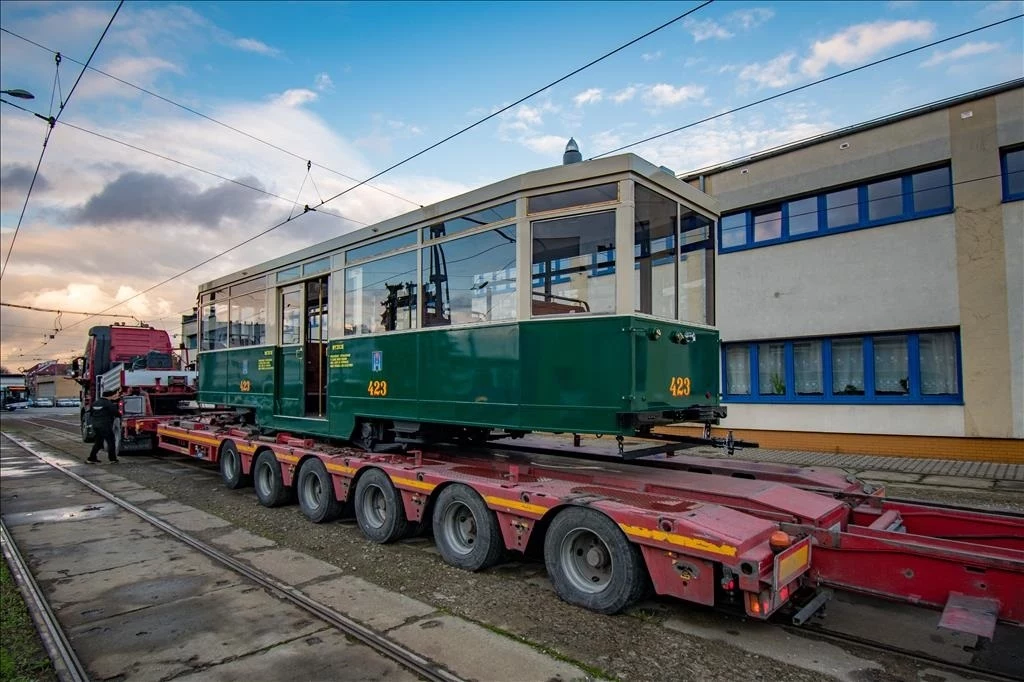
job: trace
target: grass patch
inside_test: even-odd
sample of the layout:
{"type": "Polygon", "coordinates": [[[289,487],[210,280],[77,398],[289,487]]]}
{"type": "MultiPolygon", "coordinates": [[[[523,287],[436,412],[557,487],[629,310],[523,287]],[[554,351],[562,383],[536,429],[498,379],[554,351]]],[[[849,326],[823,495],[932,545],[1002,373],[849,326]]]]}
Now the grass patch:
{"type": "Polygon", "coordinates": [[[51,662],[42,645],[21,594],[5,560],[0,560],[0,680],[14,682],[51,682],[57,680],[51,662]]]}

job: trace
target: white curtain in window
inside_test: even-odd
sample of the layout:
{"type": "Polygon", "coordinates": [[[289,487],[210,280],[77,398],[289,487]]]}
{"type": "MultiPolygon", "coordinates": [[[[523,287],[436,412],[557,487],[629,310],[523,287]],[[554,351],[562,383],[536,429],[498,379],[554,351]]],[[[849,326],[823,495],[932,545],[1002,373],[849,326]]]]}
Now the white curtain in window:
{"type": "Polygon", "coordinates": [[[734,395],[750,395],[750,353],[747,344],[726,346],[726,393],[734,395]]]}
{"type": "Polygon", "coordinates": [[[761,343],[759,347],[759,395],[782,395],[786,393],[785,378],[785,343],[761,343]]]}
{"type": "Polygon", "coordinates": [[[907,336],[875,337],[874,346],[875,374],[875,394],[901,395],[909,392],[909,382],[907,342],[907,336]]]}
{"type": "Polygon", "coordinates": [[[837,395],[864,395],[864,373],[862,339],[856,339],[842,339],[832,341],[832,394],[837,395]]]}
{"type": "Polygon", "coordinates": [[[821,346],[821,341],[794,341],[793,345],[794,357],[795,387],[797,395],[821,395],[823,391],[823,368],[821,346]]]}
{"type": "Polygon", "coordinates": [[[941,332],[939,333],[922,333],[919,338],[920,342],[921,390],[923,395],[947,395],[959,393],[958,382],[956,335],[952,332],[941,332]]]}

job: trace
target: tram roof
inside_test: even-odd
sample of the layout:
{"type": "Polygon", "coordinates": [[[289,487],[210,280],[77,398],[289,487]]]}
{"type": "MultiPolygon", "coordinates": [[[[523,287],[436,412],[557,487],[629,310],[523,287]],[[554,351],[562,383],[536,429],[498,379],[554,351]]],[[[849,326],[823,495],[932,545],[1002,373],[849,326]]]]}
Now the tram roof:
{"type": "Polygon", "coordinates": [[[556,192],[559,185],[605,179],[621,179],[628,174],[641,177],[673,194],[694,208],[715,217],[719,214],[717,200],[679,179],[669,170],[655,165],[632,153],[627,153],[566,165],[562,165],[526,172],[414,210],[226,275],[200,285],[199,292],[210,291],[244,279],[248,279],[337,250],[370,238],[380,237],[416,226],[422,227],[444,218],[456,217],[478,207],[499,200],[550,188],[556,192]]]}

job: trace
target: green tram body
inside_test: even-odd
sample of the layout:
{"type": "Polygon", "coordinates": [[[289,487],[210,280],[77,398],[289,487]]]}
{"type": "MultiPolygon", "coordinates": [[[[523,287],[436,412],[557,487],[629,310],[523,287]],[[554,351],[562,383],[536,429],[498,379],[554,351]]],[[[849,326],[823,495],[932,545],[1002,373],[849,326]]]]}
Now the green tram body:
{"type": "Polygon", "coordinates": [[[708,324],[715,201],[633,154],[627,154],[517,176],[205,284],[200,289],[199,393],[201,402],[250,409],[261,429],[358,441],[486,436],[492,430],[634,435],[672,421],[714,422],[726,412],[719,404],[719,336],[708,324]],[[508,269],[477,272],[496,249],[503,257],[512,254],[508,269]],[[528,259],[532,259],[532,287],[523,287],[514,277],[528,259]],[[648,313],[659,308],[684,315],[659,316],[648,313]]]}

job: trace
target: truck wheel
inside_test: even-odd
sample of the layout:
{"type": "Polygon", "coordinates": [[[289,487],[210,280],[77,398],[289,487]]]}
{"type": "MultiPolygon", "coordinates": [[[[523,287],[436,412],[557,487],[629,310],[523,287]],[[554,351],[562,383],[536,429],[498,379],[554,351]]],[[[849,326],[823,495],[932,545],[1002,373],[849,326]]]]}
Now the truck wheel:
{"type": "Polygon", "coordinates": [[[92,426],[91,418],[86,411],[81,411],[80,416],[81,435],[83,443],[91,443],[95,441],[95,433],[92,426]]]}
{"type": "Polygon", "coordinates": [[[387,474],[379,469],[370,469],[359,478],[355,494],[355,513],[358,524],[365,537],[376,543],[385,544],[405,537],[409,527],[400,492],[395,488],[387,474]]]}
{"type": "Polygon", "coordinates": [[[297,492],[299,504],[302,512],[310,520],[315,523],[323,523],[332,521],[338,518],[341,514],[343,506],[335,497],[332,478],[321,460],[317,459],[311,459],[300,469],[297,486],[297,492]]]}
{"type": "Polygon", "coordinates": [[[487,507],[480,495],[466,485],[458,484],[444,488],[434,505],[433,528],[436,545],[443,559],[451,565],[470,571],[485,569],[495,565],[502,557],[505,546],[495,513],[487,507]]]}
{"type": "Polygon", "coordinates": [[[259,502],[266,507],[275,507],[284,505],[292,500],[292,491],[284,485],[280,464],[271,450],[265,450],[258,455],[252,468],[255,491],[259,502]]]}
{"type": "Polygon", "coordinates": [[[639,599],[647,586],[647,578],[641,554],[610,518],[595,510],[571,506],[558,514],[547,531],[544,552],[546,568],[559,597],[569,603],[605,614],[617,613],[639,599]]]}
{"type": "Polygon", "coordinates": [[[221,449],[219,456],[219,467],[222,480],[225,486],[230,489],[238,489],[246,486],[251,483],[251,476],[243,474],[241,460],[236,445],[230,440],[225,442],[221,449]]]}

